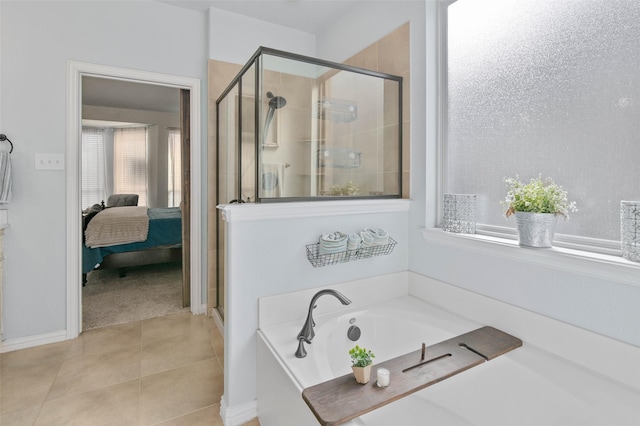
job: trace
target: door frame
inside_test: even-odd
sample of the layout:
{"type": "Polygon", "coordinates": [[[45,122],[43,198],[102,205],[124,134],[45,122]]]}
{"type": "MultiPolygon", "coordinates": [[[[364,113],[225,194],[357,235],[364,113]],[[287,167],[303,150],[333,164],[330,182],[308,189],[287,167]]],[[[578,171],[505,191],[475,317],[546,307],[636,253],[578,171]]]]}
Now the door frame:
{"type": "Polygon", "coordinates": [[[67,145],[66,180],[67,238],[66,242],[67,260],[66,270],[67,278],[67,316],[66,327],[68,340],[77,337],[82,330],[81,275],[82,236],[81,227],[81,163],[80,148],[81,136],[82,80],[83,76],[120,80],[186,89],[190,91],[191,190],[190,233],[190,290],[190,309],[193,314],[200,314],[206,311],[202,304],[201,272],[202,250],[200,242],[202,222],[201,207],[201,95],[200,80],[192,78],[74,61],[67,61],[67,145]]]}

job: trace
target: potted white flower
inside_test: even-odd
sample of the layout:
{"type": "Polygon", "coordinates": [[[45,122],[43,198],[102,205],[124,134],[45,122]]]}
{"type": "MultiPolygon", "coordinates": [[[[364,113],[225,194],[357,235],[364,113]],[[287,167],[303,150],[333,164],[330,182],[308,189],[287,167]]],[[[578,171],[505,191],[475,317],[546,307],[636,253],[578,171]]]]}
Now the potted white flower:
{"type": "Polygon", "coordinates": [[[372,363],[372,360],[375,356],[372,351],[357,345],[349,351],[349,355],[351,356],[352,368],[355,378],[358,383],[364,384],[369,383],[372,363]]]}
{"type": "Polygon", "coordinates": [[[568,218],[568,213],[578,211],[574,202],[569,202],[567,192],[550,178],[542,179],[541,175],[526,184],[519,180],[519,175],[514,178],[504,178],[508,191],[505,201],[500,203],[507,207],[506,216],[515,215],[520,246],[540,248],[551,247],[558,215],[568,218]]]}

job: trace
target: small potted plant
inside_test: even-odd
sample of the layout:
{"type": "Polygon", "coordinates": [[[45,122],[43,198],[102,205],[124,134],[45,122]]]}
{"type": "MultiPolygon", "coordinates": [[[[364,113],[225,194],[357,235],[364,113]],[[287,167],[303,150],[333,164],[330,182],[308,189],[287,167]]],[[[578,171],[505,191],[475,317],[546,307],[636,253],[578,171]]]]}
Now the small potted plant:
{"type": "Polygon", "coordinates": [[[351,357],[352,365],[352,369],[357,382],[363,384],[369,383],[370,377],[372,360],[375,356],[372,351],[357,345],[348,352],[351,357]]]}
{"type": "Polygon", "coordinates": [[[515,214],[520,246],[540,248],[551,247],[558,215],[568,218],[568,213],[577,211],[575,202],[569,202],[567,192],[550,178],[542,179],[541,175],[524,184],[517,174],[515,178],[503,178],[508,190],[505,201],[500,202],[507,208],[505,215],[508,217],[515,214]]]}

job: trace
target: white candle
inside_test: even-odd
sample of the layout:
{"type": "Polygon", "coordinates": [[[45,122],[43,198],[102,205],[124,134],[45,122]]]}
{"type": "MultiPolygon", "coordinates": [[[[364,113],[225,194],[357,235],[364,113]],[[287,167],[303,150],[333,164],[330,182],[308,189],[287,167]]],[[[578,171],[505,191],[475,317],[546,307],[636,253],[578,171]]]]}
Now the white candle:
{"type": "Polygon", "coordinates": [[[377,368],[377,385],[380,387],[385,387],[389,386],[390,382],[390,373],[388,369],[383,368],[379,368],[378,370],[377,368]]]}

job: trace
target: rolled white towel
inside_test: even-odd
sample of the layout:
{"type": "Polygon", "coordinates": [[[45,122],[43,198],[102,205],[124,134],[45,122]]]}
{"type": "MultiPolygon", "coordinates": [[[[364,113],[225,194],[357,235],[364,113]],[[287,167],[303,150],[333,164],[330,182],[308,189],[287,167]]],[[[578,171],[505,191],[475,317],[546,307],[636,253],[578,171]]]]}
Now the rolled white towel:
{"type": "Polygon", "coordinates": [[[321,245],[328,247],[341,245],[346,242],[348,236],[345,234],[337,231],[330,234],[322,234],[319,241],[321,245]]]}
{"type": "Polygon", "coordinates": [[[361,236],[356,233],[352,233],[348,235],[347,250],[356,250],[360,247],[362,240],[361,236]]]}
{"type": "Polygon", "coordinates": [[[374,238],[372,233],[368,231],[364,230],[360,232],[360,235],[362,239],[361,247],[369,247],[373,245],[374,243],[374,238]]]}
{"type": "Polygon", "coordinates": [[[335,232],[331,234],[322,234],[319,240],[319,254],[331,254],[336,253],[343,252],[347,250],[347,243],[348,237],[346,234],[339,232],[335,232]]]}
{"type": "Polygon", "coordinates": [[[372,235],[373,239],[372,245],[384,245],[388,244],[389,240],[389,236],[387,232],[381,228],[366,227],[368,228],[364,228],[364,232],[368,232],[372,235]]]}

